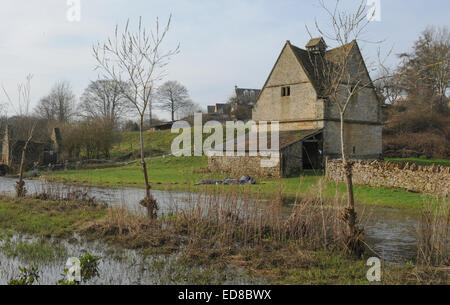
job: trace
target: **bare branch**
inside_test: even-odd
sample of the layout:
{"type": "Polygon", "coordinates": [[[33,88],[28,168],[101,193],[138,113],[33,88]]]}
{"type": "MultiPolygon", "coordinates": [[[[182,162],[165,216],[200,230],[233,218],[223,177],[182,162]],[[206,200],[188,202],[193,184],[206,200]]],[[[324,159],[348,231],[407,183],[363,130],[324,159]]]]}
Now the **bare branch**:
{"type": "Polygon", "coordinates": [[[145,202],[152,206],[152,212],[148,210],[152,217],[155,217],[154,210],[156,204],[150,194],[150,185],[148,177],[145,159],[145,152],[143,138],[143,130],[144,118],[147,108],[152,106],[153,94],[155,86],[161,81],[166,74],[166,68],[172,56],[179,54],[179,46],[172,50],[166,51],[162,51],[162,44],[169,30],[171,24],[172,16],[170,15],[166,25],[161,28],[159,20],[157,17],[155,29],[149,32],[145,29],[142,18],[140,16],[137,26],[137,30],[133,32],[130,26],[130,21],[128,20],[125,27],[122,31],[116,25],[113,37],[108,38],[106,42],[102,45],[99,43],[93,47],[93,55],[97,62],[96,69],[100,70],[103,74],[103,78],[112,80],[117,84],[130,104],[134,106],[140,117],[140,139],[141,161],[145,179],[147,196],[145,202]]]}

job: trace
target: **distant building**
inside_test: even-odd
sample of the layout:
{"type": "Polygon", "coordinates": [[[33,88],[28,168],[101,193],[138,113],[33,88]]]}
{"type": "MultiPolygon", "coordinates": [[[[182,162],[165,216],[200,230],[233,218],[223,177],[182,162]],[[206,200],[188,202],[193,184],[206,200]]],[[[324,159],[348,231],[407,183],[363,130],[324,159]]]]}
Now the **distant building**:
{"type": "Polygon", "coordinates": [[[256,89],[240,88],[237,86],[235,86],[234,92],[232,97],[230,101],[231,107],[231,113],[233,118],[237,120],[241,120],[246,121],[251,119],[252,115],[252,110],[255,105],[261,91],[262,90],[256,89]]]}
{"type": "Polygon", "coordinates": [[[217,103],[215,107],[215,113],[219,114],[220,115],[229,115],[231,110],[231,106],[229,104],[221,103],[217,103]]]}
{"type": "MultiPolygon", "coordinates": [[[[59,128],[54,128],[52,134],[50,142],[35,142],[33,141],[29,142],[25,157],[25,167],[29,168],[36,162],[41,165],[56,164],[61,161],[62,145],[62,140],[59,128]]],[[[18,138],[14,135],[14,129],[10,126],[6,126],[5,133],[2,142],[1,163],[12,168],[17,167],[20,163],[21,157],[21,153],[26,141],[18,138]]]]}
{"type": "Polygon", "coordinates": [[[260,89],[256,89],[240,88],[236,85],[234,90],[233,97],[239,105],[247,105],[252,110],[255,104],[261,91],[260,89]]]}
{"type": "Polygon", "coordinates": [[[172,128],[173,124],[173,122],[167,122],[163,123],[152,125],[150,129],[148,130],[151,131],[168,130],[172,128]]]}
{"type": "Polygon", "coordinates": [[[218,103],[215,105],[211,105],[207,106],[207,113],[211,119],[234,119],[247,120],[251,119],[251,112],[256,102],[261,90],[257,89],[240,88],[237,86],[235,86],[231,99],[228,103],[218,103]]]}
{"type": "Polygon", "coordinates": [[[207,106],[207,113],[210,114],[214,114],[216,111],[216,107],[214,106],[207,106]]]}
{"type": "Polygon", "coordinates": [[[222,103],[217,103],[216,105],[212,106],[213,105],[207,106],[208,113],[207,114],[209,119],[222,121],[226,120],[230,118],[231,110],[231,106],[230,104],[222,103]]]}

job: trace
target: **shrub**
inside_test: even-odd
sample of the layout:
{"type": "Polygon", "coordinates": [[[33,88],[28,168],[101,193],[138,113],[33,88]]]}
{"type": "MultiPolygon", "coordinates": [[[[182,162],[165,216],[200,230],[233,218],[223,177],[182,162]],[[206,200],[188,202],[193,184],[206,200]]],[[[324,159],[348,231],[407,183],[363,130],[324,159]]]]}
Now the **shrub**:
{"type": "Polygon", "coordinates": [[[39,280],[40,276],[37,264],[36,266],[32,266],[28,268],[24,267],[19,267],[20,272],[20,276],[16,279],[12,279],[10,280],[9,285],[32,285],[39,280]]]}

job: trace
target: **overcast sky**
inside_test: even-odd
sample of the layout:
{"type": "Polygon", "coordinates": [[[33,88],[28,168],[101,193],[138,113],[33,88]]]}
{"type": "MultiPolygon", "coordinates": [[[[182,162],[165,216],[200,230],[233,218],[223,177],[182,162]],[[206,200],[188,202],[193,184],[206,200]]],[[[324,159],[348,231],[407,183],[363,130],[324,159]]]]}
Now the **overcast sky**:
{"type": "MultiPolygon", "coordinates": [[[[70,82],[78,98],[91,80],[97,79],[98,73],[93,70],[95,65],[91,50],[93,44],[103,41],[113,33],[115,24],[123,25],[129,17],[133,23],[142,15],[145,26],[152,29],[157,15],[164,22],[172,12],[173,22],[165,47],[170,49],[180,43],[182,51],[170,62],[168,79],[178,80],[189,89],[192,99],[204,108],[209,104],[225,101],[232,93],[234,85],[250,88],[261,88],[286,40],[303,48],[309,39],[304,25],[314,27],[314,17],[323,25],[328,20],[317,4],[317,0],[239,0],[81,0],[81,20],[77,22],[68,22],[67,15],[69,7],[66,0],[0,0],[0,83],[15,97],[17,83],[23,81],[28,73],[35,75],[32,82],[32,98],[34,104],[49,91],[56,81],[65,80],[70,82]]],[[[409,51],[413,43],[427,25],[449,26],[450,0],[381,0],[381,21],[371,23],[365,37],[373,41],[385,39],[384,45],[386,50],[394,45],[394,53],[409,51]]],[[[366,57],[376,60],[376,46],[362,42],[363,53],[366,57]]],[[[360,0],[344,0],[344,7],[351,7],[358,4],[360,0]]],[[[391,66],[397,62],[393,55],[390,60],[391,66]]],[[[2,93],[0,103],[6,101],[2,93]]]]}

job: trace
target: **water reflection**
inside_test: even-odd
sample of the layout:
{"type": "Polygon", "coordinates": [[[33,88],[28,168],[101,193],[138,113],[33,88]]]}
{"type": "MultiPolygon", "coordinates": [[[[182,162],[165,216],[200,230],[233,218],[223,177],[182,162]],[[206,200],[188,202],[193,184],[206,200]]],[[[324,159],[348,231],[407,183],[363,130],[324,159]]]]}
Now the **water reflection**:
{"type": "MultiPolygon", "coordinates": [[[[418,222],[416,218],[405,216],[400,210],[375,207],[371,207],[369,213],[367,208],[358,207],[358,211],[359,215],[365,213],[368,220],[364,225],[366,237],[366,241],[371,248],[383,259],[391,262],[406,261],[414,259],[416,251],[416,226],[418,222]]],[[[101,201],[105,202],[112,206],[117,205],[122,205],[133,212],[140,213],[145,213],[144,209],[139,205],[139,201],[145,197],[145,190],[140,189],[128,188],[90,187],[88,189],[90,195],[101,201]]],[[[198,200],[198,194],[182,192],[174,192],[154,190],[152,192],[160,207],[160,213],[166,213],[176,208],[183,208],[190,202],[198,200]]],[[[25,183],[29,193],[38,193],[50,183],[37,180],[29,180],[25,183]]],[[[0,177],[0,192],[14,194],[15,179],[0,177]]],[[[51,183],[52,187],[67,191],[67,187],[62,184],[56,183],[51,183]]],[[[289,212],[288,205],[283,211],[289,212]]],[[[199,198],[204,201],[208,200],[199,198]]]]}
{"type": "Polygon", "coordinates": [[[14,250],[17,245],[26,245],[41,244],[38,239],[15,235],[7,238],[0,238],[0,285],[6,285],[11,279],[19,277],[19,266],[25,266],[38,265],[40,278],[36,284],[47,285],[55,285],[60,280],[65,279],[64,270],[66,262],[69,257],[78,257],[86,252],[101,257],[98,268],[100,276],[83,283],[90,285],[161,285],[184,284],[197,284],[196,281],[202,281],[212,284],[238,285],[251,284],[265,284],[261,279],[254,279],[244,275],[242,271],[235,268],[223,271],[215,270],[204,270],[199,267],[190,267],[180,264],[176,255],[168,256],[156,255],[144,256],[135,251],[114,248],[99,242],[85,242],[79,238],[72,239],[71,242],[65,241],[47,241],[52,247],[60,249],[57,255],[41,256],[31,253],[24,253],[23,248],[31,249],[28,247],[20,247],[22,253],[14,250]],[[8,247],[4,246],[8,242],[8,247]]]}

